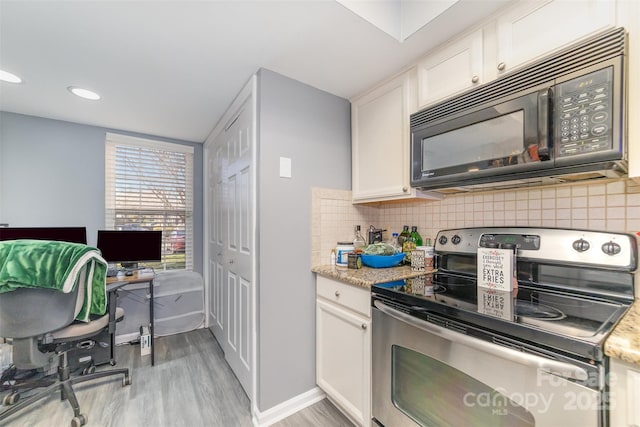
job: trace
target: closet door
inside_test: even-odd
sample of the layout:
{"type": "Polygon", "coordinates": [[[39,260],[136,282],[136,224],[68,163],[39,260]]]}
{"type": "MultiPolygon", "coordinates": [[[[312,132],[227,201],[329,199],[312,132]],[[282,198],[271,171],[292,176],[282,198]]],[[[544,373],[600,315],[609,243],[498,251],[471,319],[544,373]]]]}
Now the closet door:
{"type": "Polygon", "coordinates": [[[224,275],[223,252],[224,243],[226,239],[222,222],[223,216],[224,198],[223,200],[224,189],[222,177],[223,145],[218,141],[206,148],[207,160],[207,177],[208,201],[207,205],[208,247],[208,279],[209,317],[208,324],[220,344],[224,347],[223,339],[226,329],[223,279],[224,275]]]}
{"type": "Polygon", "coordinates": [[[254,128],[253,99],[250,95],[234,113],[208,147],[207,172],[208,193],[207,218],[209,229],[208,252],[209,300],[209,326],[223,349],[225,357],[250,399],[252,398],[252,385],[254,365],[253,356],[253,319],[255,223],[254,153],[254,128]]]}

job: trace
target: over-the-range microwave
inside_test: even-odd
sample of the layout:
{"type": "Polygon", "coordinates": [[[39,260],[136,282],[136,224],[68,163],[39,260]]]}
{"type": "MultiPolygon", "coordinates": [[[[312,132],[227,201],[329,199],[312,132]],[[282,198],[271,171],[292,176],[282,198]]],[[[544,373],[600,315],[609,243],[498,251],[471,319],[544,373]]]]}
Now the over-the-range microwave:
{"type": "Polygon", "coordinates": [[[464,187],[485,187],[492,183],[506,184],[537,181],[544,177],[561,176],[571,179],[625,174],[627,169],[625,112],[627,36],[624,28],[617,28],[599,34],[500,78],[411,115],[411,185],[425,190],[464,187]]]}

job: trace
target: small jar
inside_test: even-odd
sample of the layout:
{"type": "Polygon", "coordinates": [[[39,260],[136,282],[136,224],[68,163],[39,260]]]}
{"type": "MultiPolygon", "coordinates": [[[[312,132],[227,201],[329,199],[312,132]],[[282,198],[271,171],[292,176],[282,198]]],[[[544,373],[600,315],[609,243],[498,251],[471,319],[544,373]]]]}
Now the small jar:
{"type": "Polygon", "coordinates": [[[424,252],[424,268],[428,270],[433,269],[434,265],[434,260],[435,250],[434,246],[420,246],[416,248],[416,249],[425,251],[424,252]]]}
{"type": "Polygon", "coordinates": [[[354,250],[354,246],[352,242],[337,242],[336,253],[336,266],[341,267],[348,268],[348,253],[353,252],[354,250]]]}

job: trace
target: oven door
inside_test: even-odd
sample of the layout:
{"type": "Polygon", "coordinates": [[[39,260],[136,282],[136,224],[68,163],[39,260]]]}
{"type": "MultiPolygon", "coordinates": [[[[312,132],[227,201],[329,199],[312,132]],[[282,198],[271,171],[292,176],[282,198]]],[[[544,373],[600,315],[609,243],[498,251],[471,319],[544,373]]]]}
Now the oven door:
{"type": "Polygon", "coordinates": [[[603,425],[603,411],[598,410],[602,393],[573,381],[585,380],[589,375],[581,366],[526,353],[485,341],[432,324],[394,309],[376,300],[372,309],[373,321],[373,415],[378,424],[388,427],[417,426],[530,426],[547,427],[563,425],[594,427],[603,425]]]}
{"type": "Polygon", "coordinates": [[[411,185],[426,188],[436,188],[453,183],[479,183],[491,181],[497,176],[518,173],[525,173],[553,167],[553,161],[549,161],[551,151],[550,108],[552,100],[552,90],[548,87],[512,99],[500,101],[493,105],[484,107],[440,122],[428,123],[414,127],[411,132],[411,185]]]}

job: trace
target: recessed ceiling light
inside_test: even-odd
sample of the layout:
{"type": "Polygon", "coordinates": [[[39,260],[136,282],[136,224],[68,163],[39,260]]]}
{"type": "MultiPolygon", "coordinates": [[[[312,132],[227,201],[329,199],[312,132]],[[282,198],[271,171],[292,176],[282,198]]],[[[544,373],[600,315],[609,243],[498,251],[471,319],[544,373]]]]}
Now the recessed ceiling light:
{"type": "Polygon", "coordinates": [[[13,74],[3,70],[0,70],[0,80],[3,81],[11,83],[21,83],[22,79],[16,75],[13,74]]]}
{"type": "Polygon", "coordinates": [[[78,87],[70,86],[67,89],[72,93],[77,96],[87,99],[92,100],[97,100],[102,99],[100,95],[92,91],[78,87]]]}

